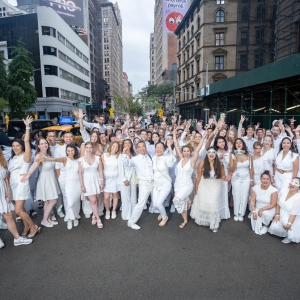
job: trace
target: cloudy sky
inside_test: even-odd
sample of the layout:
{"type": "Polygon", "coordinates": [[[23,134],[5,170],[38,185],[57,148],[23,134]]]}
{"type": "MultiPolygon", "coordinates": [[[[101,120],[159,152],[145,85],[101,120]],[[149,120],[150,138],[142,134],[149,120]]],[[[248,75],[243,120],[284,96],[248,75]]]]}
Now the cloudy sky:
{"type": "MultiPolygon", "coordinates": [[[[142,88],[147,85],[150,76],[149,67],[149,42],[150,34],[153,30],[154,26],[154,6],[155,0],[117,0],[121,11],[123,26],[123,69],[128,75],[130,81],[132,81],[134,93],[136,93],[142,88]]],[[[16,0],[9,0],[9,3],[16,5],[16,0]]],[[[115,3],[117,1],[113,0],[111,2],[115,3]]]]}

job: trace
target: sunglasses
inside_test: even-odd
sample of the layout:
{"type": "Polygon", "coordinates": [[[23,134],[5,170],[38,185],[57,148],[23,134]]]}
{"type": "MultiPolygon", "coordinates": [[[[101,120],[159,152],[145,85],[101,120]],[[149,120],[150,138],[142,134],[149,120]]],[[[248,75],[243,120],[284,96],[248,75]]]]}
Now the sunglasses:
{"type": "Polygon", "coordinates": [[[129,131],[129,133],[135,133],[135,131],[131,131],[133,130],[129,131]]]}
{"type": "Polygon", "coordinates": [[[206,152],[208,153],[206,154],[217,154],[215,150],[210,150],[206,152]]]}

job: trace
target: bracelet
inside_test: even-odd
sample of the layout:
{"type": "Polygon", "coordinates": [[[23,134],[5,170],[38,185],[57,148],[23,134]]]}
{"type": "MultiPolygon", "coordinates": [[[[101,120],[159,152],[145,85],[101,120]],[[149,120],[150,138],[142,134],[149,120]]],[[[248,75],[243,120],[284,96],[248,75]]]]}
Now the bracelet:
{"type": "Polygon", "coordinates": [[[255,210],[251,212],[253,213],[258,213],[255,211],[255,210]]]}
{"type": "Polygon", "coordinates": [[[249,180],[253,182],[253,179],[251,179],[249,180]]]}
{"type": "Polygon", "coordinates": [[[286,223],[291,226],[292,226],[292,223],[288,222],[286,223]]]}
{"type": "Polygon", "coordinates": [[[280,214],[278,213],[276,213],[275,216],[280,216],[280,214]]]}
{"type": "Polygon", "coordinates": [[[100,179],[100,181],[104,181],[106,179],[100,179]]]}
{"type": "Polygon", "coordinates": [[[30,127],[26,127],[26,129],[30,130],[31,128],[30,127]]]}
{"type": "Polygon", "coordinates": [[[298,135],[300,134],[299,132],[298,132],[295,133],[298,135]]]}

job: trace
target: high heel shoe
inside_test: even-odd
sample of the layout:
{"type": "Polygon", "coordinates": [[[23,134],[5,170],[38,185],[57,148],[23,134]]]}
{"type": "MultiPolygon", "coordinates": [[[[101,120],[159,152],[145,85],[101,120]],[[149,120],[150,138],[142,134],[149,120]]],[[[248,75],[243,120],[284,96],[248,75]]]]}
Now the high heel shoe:
{"type": "Polygon", "coordinates": [[[162,215],[160,213],[157,218],[158,221],[161,221],[162,219],[162,215]]]}
{"type": "Polygon", "coordinates": [[[97,223],[97,218],[94,216],[92,216],[92,223],[91,221],[92,225],[96,225],[97,223]]]}
{"type": "Polygon", "coordinates": [[[30,235],[27,235],[27,238],[31,239],[35,237],[39,232],[40,234],[41,228],[42,227],[36,226],[36,230],[34,234],[30,235]]]}
{"type": "Polygon", "coordinates": [[[27,232],[24,231],[21,235],[21,236],[25,237],[29,234],[30,230],[30,227],[27,231],[27,232]]]}
{"type": "Polygon", "coordinates": [[[103,225],[100,219],[97,221],[97,227],[100,229],[104,228],[103,227],[103,225]]]}

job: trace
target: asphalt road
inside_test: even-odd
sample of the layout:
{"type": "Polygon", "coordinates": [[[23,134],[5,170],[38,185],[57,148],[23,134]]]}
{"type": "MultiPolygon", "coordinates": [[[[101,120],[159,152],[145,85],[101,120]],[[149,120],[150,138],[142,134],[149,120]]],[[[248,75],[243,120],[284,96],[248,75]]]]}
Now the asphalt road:
{"type": "Polygon", "coordinates": [[[231,219],[222,222],[218,233],[212,233],[207,227],[197,226],[192,219],[184,229],[178,229],[182,218],[177,214],[172,214],[167,225],[163,229],[158,226],[157,215],[144,212],[138,224],[142,227],[139,231],[131,230],[121,218],[119,212],[116,220],[103,221],[105,228],[101,230],[90,224],[91,220],[83,218],[78,227],[68,231],[64,222],[59,218],[59,225],[53,228],[44,228],[31,245],[14,247],[12,237],[9,232],[3,230],[1,235],[7,246],[0,250],[0,299],[122,299],[299,299],[300,285],[300,246],[294,243],[286,245],[281,243],[281,239],[271,235],[259,236],[252,232],[249,218],[242,222],[235,222],[231,219]]]}

